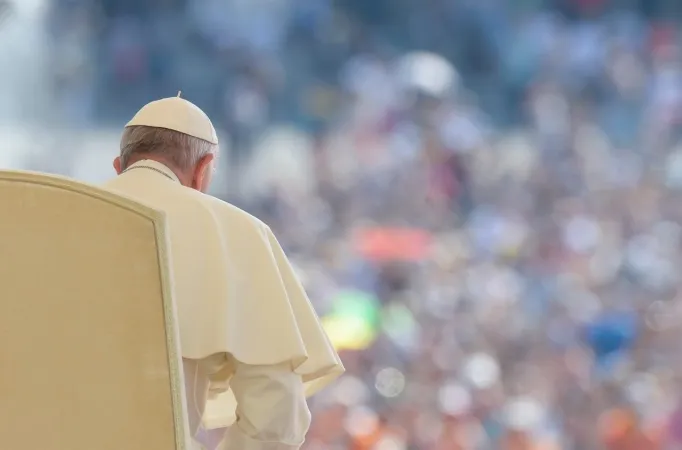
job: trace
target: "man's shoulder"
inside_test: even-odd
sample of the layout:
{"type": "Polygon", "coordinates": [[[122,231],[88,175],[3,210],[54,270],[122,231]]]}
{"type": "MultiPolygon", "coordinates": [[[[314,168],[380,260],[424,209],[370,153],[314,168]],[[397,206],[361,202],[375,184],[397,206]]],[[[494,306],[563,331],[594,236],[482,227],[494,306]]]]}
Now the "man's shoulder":
{"type": "Polygon", "coordinates": [[[194,190],[191,190],[193,196],[203,203],[222,218],[226,218],[232,220],[237,220],[246,222],[257,228],[264,230],[268,230],[269,228],[266,224],[256,217],[244,210],[232,204],[217,197],[194,190]]]}
{"type": "Polygon", "coordinates": [[[104,189],[111,190],[123,195],[128,196],[148,205],[165,211],[185,215],[202,215],[209,214],[223,222],[238,224],[242,227],[247,227],[265,231],[269,229],[262,221],[237,206],[210,195],[176,184],[168,184],[162,189],[149,189],[136,184],[129,183],[124,180],[116,178],[102,185],[104,189]]]}

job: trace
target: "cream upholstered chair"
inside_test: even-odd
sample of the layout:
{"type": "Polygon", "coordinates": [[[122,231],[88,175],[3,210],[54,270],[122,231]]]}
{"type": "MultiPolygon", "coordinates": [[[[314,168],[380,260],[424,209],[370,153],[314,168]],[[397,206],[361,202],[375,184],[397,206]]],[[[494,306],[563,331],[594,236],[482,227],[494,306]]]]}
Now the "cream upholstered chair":
{"type": "Polygon", "coordinates": [[[134,202],[86,184],[60,177],[28,172],[0,171],[0,448],[18,450],[188,450],[189,446],[181,369],[169,274],[168,248],[163,214],[134,202]]]}

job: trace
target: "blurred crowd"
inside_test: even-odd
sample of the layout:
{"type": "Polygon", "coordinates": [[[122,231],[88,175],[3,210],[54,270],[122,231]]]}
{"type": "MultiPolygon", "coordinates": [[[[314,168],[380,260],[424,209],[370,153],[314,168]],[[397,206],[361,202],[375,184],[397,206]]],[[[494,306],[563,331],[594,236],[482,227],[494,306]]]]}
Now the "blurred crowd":
{"type": "Polygon", "coordinates": [[[679,28],[682,1],[505,0],[54,0],[48,19],[54,123],[72,129],[119,128],[146,101],[178,93],[205,109],[221,132],[226,181],[216,194],[248,210],[271,226],[295,264],[347,367],[346,376],[310,402],[315,417],[305,450],[682,450],[681,274],[676,271],[682,255],[682,51],[679,28]]]}

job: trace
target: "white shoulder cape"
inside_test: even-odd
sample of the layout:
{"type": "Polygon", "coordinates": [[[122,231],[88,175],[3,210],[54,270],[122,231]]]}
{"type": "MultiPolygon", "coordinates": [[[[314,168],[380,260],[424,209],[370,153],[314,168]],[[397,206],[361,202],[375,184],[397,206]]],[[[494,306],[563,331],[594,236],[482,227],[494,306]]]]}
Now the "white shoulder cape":
{"type": "MultiPolygon", "coordinates": [[[[192,359],[200,359],[216,353],[228,353],[242,363],[254,365],[270,365],[289,362],[293,371],[302,376],[308,396],[314,394],[341,374],[344,369],[287,257],[269,227],[245,212],[221,200],[184,187],[177,183],[158,182],[161,175],[150,170],[142,170],[121,175],[104,186],[166,212],[168,217],[175,299],[177,308],[182,357],[192,359]]],[[[229,426],[234,419],[235,399],[229,390],[209,399],[204,417],[205,427],[210,428],[229,426]]],[[[139,163],[166,172],[170,172],[164,165],[150,161],[139,163]]]]}

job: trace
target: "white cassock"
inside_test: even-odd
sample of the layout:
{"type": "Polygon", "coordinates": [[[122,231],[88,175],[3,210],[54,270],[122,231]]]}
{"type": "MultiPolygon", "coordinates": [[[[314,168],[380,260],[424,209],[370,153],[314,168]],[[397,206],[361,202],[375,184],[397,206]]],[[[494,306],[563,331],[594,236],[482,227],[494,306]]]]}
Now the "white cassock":
{"type": "Polygon", "coordinates": [[[174,288],[185,376],[190,431],[195,438],[204,426],[208,428],[229,427],[219,448],[223,450],[292,450],[301,447],[310,423],[310,415],[305,398],[327,385],[343,372],[343,366],[320,324],[317,316],[280,245],[269,228],[251,215],[218,199],[181,185],[172,171],[161,163],[145,160],[134,164],[103,187],[165,212],[168,218],[174,288]]]}

